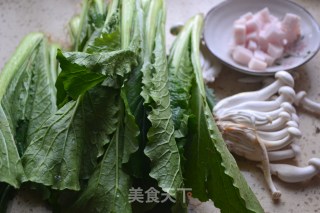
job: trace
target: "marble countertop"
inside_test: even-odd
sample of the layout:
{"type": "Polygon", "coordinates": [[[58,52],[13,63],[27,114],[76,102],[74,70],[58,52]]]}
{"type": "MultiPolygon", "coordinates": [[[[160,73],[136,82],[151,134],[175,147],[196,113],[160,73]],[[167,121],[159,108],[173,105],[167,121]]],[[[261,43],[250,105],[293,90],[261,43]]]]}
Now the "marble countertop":
{"type": "MultiPolygon", "coordinates": [[[[67,28],[68,20],[76,13],[80,11],[80,0],[30,0],[26,1],[14,0],[0,0],[0,70],[10,57],[21,40],[27,33],[35,31],[42,31],[49,35],[52,40],[67,45],[68,41],[67,28]]],[[[282,196],[281,200],[277,202],[273,202],[269,193],[261,171],[251,162],[241,159],[237,159],[241,170],[252,189],[260,201],[266,212],[320,212],[320,178],[316,177],[306,183],[292,184],[284,183],[274,177],[275,184],[282,192],[282,196]]],[[[305,166],[310,158],[315,157],[320,157],[320,117],[307,113],[302,110],[298,110],[301,121],[302,138],[296,141],[301,146],[302,154],[295,161],[298,165],[305,166]]],[[[167,28],[168,36],[167,46],[170,47],[174,37],[169,34],[169,28],[176,24],[183,23],[194,14],[207,12],[215,5],[223,1],[221,0],[167,0],[168,14],[167,28]]],[[[304,90],[308,92],[308,97],[316,101],[320,102],[320,52],[309,62],[296,70],[300,77],[296,81],[296,91],[304,90]]],[[[223,66],[223,70],[216,82],[210,85],[216,90],[216,94],[218,98],[224,97],[243,91],[259,89],[262,86],[258,84],[243,84],[236,81],[241,78],[246,76],[223,66]]],[[[34,212],[49,212],[36,198],[29,194],[26,197],[26,192],[20,192],[20,196],[14,199],[10,207],[9,212],[15,213],[34,212]]],[[[301,4],[320,22],[320,4],[318,0],[294,0],[294,2],[301,4]]],[[[211,212],[218,212],[216,209],[211,212]]],[[[208,210],[202,212],[208,213],[208,210]]]]}

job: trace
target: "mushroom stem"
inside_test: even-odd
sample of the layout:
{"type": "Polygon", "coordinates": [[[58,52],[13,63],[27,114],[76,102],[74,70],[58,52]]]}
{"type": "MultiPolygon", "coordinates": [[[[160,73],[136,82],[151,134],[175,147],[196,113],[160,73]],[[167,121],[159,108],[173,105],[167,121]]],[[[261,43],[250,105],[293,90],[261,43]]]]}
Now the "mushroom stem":
{"type": "Polygon", "coordinates": [[[310,179],[316,175],[320,173],[320,159],[318,158],[311,158],[308,163],[309,165],[305,167],[299,167],[290,165],[282,164],[270,164],[271,173],[274,175],[278,176],[279,178],[280,179],[286,182],[293,183],[299,182],[306,181],[310,179]]]}
{"type": "Polygon", "coordinates": [[[279,108],[283,102],[287,102],[291,103],[293,102],[296,95],[294,91],[291,87],[285,86],[284,86],[279,89],[279,93],[280,95],[275,100],[271,101],[251,101],[243,102],[237,105],[231,106],[228,108],[215,109],[214,113],[215,112],[216,116],[220,117],[230,111],[237,110],[250,110],[254,111],[258,109],[262,112],[266,112],[275,110],[279,108]]]}
{"type": "Polygon", "coordinates": [[[288,127],[287,130],[289,134],[284,138],[279,140],[273,141],[269,140],[259,137],[258,140],[263,143],[264,143],[268,151],[272,151],[281,149],[289,145],[295,137],[301,137],[301,131],[298,129],[294,127],[288,127]]]}
{"type": "Polygon", "coordinates": [[[224,121],[232,121],[236,123],[244,123],[250,125],[248,126],[253,126],[253,124],[258,124],[263,125],[271,122],[269,117],[266,112],[265,114],[250,110],[238,110],[240,111],[235,110],[227,113],[221,117],[219,117],[219,120],[224,121]]]}
{"type": "Polygon", "coordinates": [[[274,151],[268,152],[269,160],[272,161],[279,161],[294,158],[299,155],[301,151],[299,146],[292,144],[290,149],[282,150],[278,151],[274,151]]]}
{"type": "Polygon", "coordinates": [[[260,138],[264,138],[266,140],[274,141],[283,139],[284,138],[288,136],[289,134],[288,130],[285,126],[285,128],[275,131],[270,132],[262,131],[257,131],[258,137],[260,138]]]}
{"type": "Polygon", "coordinates": [[[291,117],[289,113],[285,112],[281,112],[279,115],[279,117],[274,120],[266,125],[257,126],[257,129],[260,131],[264,131],[269,132],[276,131],[281,129],[290,121],[291,117]]]}
{"type": "Polygon", "coordinates": [[[244,102],[253,101],[251,100],[261,101],[269,99],[273,94],[277,93],[277,92],[282,86],[286,86],[286,85],[292,88],[294,85],[294,81],[292,77],[289,73],[284,71],[279,71],[281,72],[277,72],[275,76],[277,80],[275,82],[268,86],[260,90],[251,92],[246,92],[234,95],[224,99],[219,102],[218,103],[214,108],[214,112],[218,111],[219,109],[223,109],[231,107],[239,104],[244,102]]]}
{"type": "Polygon", "coordinates": [[[296,96],[295,104],[298,106],[301,106],[306,110],[313,113],[320,114],[320,103],[315,102],[305,96],[307,95],[305,91],[300,91],[296,96]]]}

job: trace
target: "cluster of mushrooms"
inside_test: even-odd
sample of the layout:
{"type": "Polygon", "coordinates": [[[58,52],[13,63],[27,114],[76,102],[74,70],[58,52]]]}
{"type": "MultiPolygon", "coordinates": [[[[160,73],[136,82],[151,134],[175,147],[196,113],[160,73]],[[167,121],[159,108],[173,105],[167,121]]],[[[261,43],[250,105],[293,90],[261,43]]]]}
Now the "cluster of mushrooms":
{"type": "Polygon", "coordinates": [[[296,111],[295,106],[301,106],[314,113],[320,113],[320,104],[314,102],[306,97],[306,92],[303,91],[296,94],[294,90],[294,79],[287,71],[281,71],[276,73],[274,81],[270,84],[260,90],[256,91],[240,93],[222,100],[217,103],[213,110],[214,116],[230,151],[249,160],[260,162],[259,166],[262,170],[267,184],[272,194],[272,199],[280,199],[281,193],[274,185],[271,175],[275,175],[280,179],[286,182],[292,183],[305,181],[320,173],[320,158],[313,158],[308,161],[308,166],[304,167],[299,167],[287,164],[278,164],[274,162],[295,158],[300,152],[300,146],[294,143],[294,138],[301,138],[301,132],[299,128],[299,118],[296,111]]]}
{"type": "MultiPolygon", "coordinates": [[[[272,175],[276,176],[281,180],[285,182],[292,183],[303,182],[309,180],[320,173],[320,158],[310,158],[307,166],[303,167],[287,164],[277,162],[289,159],[294,159],[301,153],[301,149],[294,139],[299,139],[302,135],[299,125],[299,115],[297,114],[296,107],[301,107],[306,111],[311,113],[320,115],[320,104],[309,99],[305,91],[295,92],[294,87],[294,78],[288,71],[280,71],[275,74],[274,78],[268,78],[264,79],[265,86],[261,89],[257,91],[239,93],[221,100],[214,107],[213,112],[220,130],[227,144],[228,148],[232,153],[252,161],[259,162],[258,166],[262,171],[267,184],[272,194],[272,199],[276,200],[281,197],[281,193],[275,186],[272,179],[272,175]]],[[[202,43],[202,61],[203,77],[206,83],[215,81],[222,69],[221,65],[216,58],[210,55],[208,49],[202,43]]],[[[243,80],[251,82],[250,77],[243,80]]]]}

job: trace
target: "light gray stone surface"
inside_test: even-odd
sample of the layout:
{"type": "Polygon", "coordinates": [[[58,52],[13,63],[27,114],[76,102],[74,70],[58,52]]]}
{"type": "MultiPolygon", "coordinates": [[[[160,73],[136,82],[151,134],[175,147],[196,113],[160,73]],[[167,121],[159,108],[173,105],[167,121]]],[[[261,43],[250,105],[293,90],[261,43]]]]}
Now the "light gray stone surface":
{"type": "MultiPolygon", "coordinates": [[[[25,34],[34,31],[39,31],[47,33],[53,40],[67,45],[68,38],[66,25],[68,21],[80,8],[80,0],[0,0],[0,69],[9,58],[25,34]]],[[[308,182],[299,184],[287,184],[277,180],[274,182],[283,194],[281,200],[276,203],[272,201],[263,177],[262,173],[256,168],[254,164],[246,160],[238,159],[239,165],[245,177],[260,201],[266,212],[294,212],[298,213],[303,212],[320,212],[320,178],[317,177],[308,182]]],[[[316,117],[300,110],[301,120],[301,124],[303,137],[297,141],[301,146],[302,150],[302,154],[297,160],[298,165],[306,165],[308,159],[312,157],[320,157],[320,145],[318,128],[320,128],[320,116],[316,117]]],[[[216,4],[223,0],[167,0],[168,12],[168,19],[167,30],[174,24],[185,22],[192,15],[200,12],[205,13],[216,4]]],[[[300,77],[297,81],[297,91],[302,90],[306,90],[310,98],[320,102],[320,54],[319,54],[304,66],[295,71],[300,73],[300,77]]],[[[249,90],[258,89],[261,85],[257,84],[245,85],[237,82],[237,79],[244,76],[243,75],[224,67],[222,73],[215,83],[211,85],[216,91],[218,98],[224,97],[236,93],[249,90]]],[[[48,209],[32,194],[21,192],[18,197],[14,200],[9,210],[10,213],[39,212],[39,213],[48,212],[48,209]]],[[[320,20],[320,4],[318,0],[295,0],[295,2],[300,3],[310,11],[319,22],[320,20]]],[[[206,205],[199,208],[199,212],[216,212],[216,210],[209,211],[206,205]]],[[[168,34],[168,39],[167,46],[169,49],[174,37],[168,34]]]]}

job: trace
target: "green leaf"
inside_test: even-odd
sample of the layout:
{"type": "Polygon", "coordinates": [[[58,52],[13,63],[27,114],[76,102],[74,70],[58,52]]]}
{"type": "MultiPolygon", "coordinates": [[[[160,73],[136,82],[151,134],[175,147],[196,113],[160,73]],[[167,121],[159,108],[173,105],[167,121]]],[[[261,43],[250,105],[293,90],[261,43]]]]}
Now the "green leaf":
{"type": "Polygon", "coordinates": [[[93,29],[102,27],[104,25],[104,21],[106,17],[106,9],[107,9],[106,5],[106,1],[102,0],[92,0],[88,13],[88,21],[91,26],[93,29]]]}
{"type": "MultiPolygon", "coordinates": [[[[56,82],[58,103],[59,106],[64,103],[67,95],[71,96],[75,100],[82,94],[105,80],[105,76],[98,72],[96,73],[91,71],[87,67],[79,65],[70,60],[58,49],[57,59],[58,58],[62,70],[58,77],[56,82]]],[[[84,53],[73,53],[76,54],[86,54],[84,53]]]]}
{"type": "Polygon", "coordinates": [[[88,22],[89,17],[88,16],[89,9],[91,4],[92,0],[83,0],[82,3],[82,11],[80,17],[81,18],[76,18],[71,21],[69,25],[70,27],[70,31],[73,38],[73,45],[75,50],[78,51],[82,51],[87,41],[90,36],[89,31],[90,33],[90,26],[88,22]]]}
{"type": "Polygon", "coordinates": [[[188,132],[188,120],[190,116],[189,101],[191,97],[191,93],[192,83],[194,76],[191,58],[191,37],[192,23],[187,23],[184,30],[180,33],[175,42],[173,46],[170,54],[168,68],[169,66],[169,86],[171,105],[172,110],[173,114],[173,119],[175,126],[175,136],[177,139],[182,138],[186,136],[188,132]]]}
{"type": "Polygon", "coordinates": [[[51,113],[56,112],[55,95],[55,90],[53,82],[55,80],[50,70],[48,61],[49,57],[45,39],[43,35],[38,33],[34,33],[27,36],[22,42],[11,59],[6,65],[0,76],[0,100],[1,104],[0,109],[0,150],[2,150],[0,154],[0,174],[1,172],[0,181],[6,182],[17,188],[23,180],[24,172],[20,161],[20,157],[34,136],[34,134],[42,123],[47,120],[51,113]]]}
{"type": "Polygon", "coordinates": [[[101,87],[97,87],[85,94],[82,102],[81,111],[83,119],[84,125],[85,139],[86,141],[83,154],[82,165],[81,177],[84,179],[88,179],[97,165],[97,158],[102,157],[105,151],[105,146],[110,142],[112,134],[116,131],[116,126],[118,122],[118,115],[119,111],[118,100],[118,91],[110,88],[101,87]]]}
{"type": "Polygon", "coordinates": [[[126,50],[121,50],[105,53],[92,54],[77,52],[64,52],[58,51],[58,58],[62,70],[57,80],[56,84],[58,91],[58,103],[61,104],[65,99],[67,94],[75,100],[81,95],[85,93],[85,92],[106,80],[111,81],[117,81],[119,76],[122,78],[130,72],[132,66],[136,64],[136,55],[132,51],[126,50]]]}
{"type": "Polygon", "coordinates": [[[243,177],[233,157],[228,150],[216,124],[208,104],[206,94],[199,57],[200,36],[203,22],[203,17],[199,15],[193,18],[192,43],[192,62],[195,78],[193,82],[190,104],[191,111],[194,116],[190,118],[188,141],[185,148],[185,154],[187,161],[185,165],[184,175],[185,179],[185,186],[192,189],[193,196],[203,201],[211,199],[217,207],[221,209],[221,212],[264,212],[258,201],[243,177]]]}
{"type": "Polygon", "coordinates": [[[98,25],[94,25],[93,31],[84,48],[84,52],[93,53],[95,53],[107,51],[112,51],[119,50],[121,46],[120,33],[119,31],[120,27],[120,19],[118,10],[120,5],[118,0],[114,0],[108,5],[108,9],[107,16],[104,21],[105,22],[98,25]]]}
{"type": "Polygon", "coordinates": [[[148,15],[144,23],[141,24],[145,27],[145,34],[150,34],[146,38],[144,42],[145,47],[144,64],[142,68],[143,76],[142,82],[143,84],[143,88],[142,95],[145,101],[144,103],[150,110],[148,117],[151,123],[151,127],[147,133],[148,141],[145,149],[145,153],[151,160],[151,169],[150,176],[158,181],[159,186],[166,192],[170,193],[171,196],[175,196],[178,188],[180,188],[182,184],[182,175],[180,165],[180,157],[174,136],[174,127],[170,105],[170,101],[168,85],[168,77],[165,45],[164,24],[165,20],[164,9],[164,3],[161,1],[152,1],[148,10],[148,15]],[[155,25],[147,25],[150,23],[155,23],[155,25]]]}
{"type": "Polygon", "coordinates": [[[90,53],[107,52],[119,50],[121,46],[120,33],[120,31],[118,30],[113,31],[115,32],[108,33],[104,33],[99,37],[95,39],[93,44],[89,46],[87,52],[90,53]]]}
{"type": "Polygon", "coordinates": [[[118,115],[118,120],[117,129],[110,143],[101,163],[94,172],[89,181],[88,186],[75,204],[73,211],[82,212],[101,212],[105,213],[110,212],[116,212],[131,213],[131,206],[129,202],[129,190],[131,183],[130,177],[123,171],[123,164],[128,162],[131,154],[137,151],[138,147],[138,142],[137,138],[139,133],[139,129],[135,122],[133,115],[131,113],[124,93],[122,93],[122,99],[119,103],[121,109],[118,115]]]}
{"type": "Polygon", "coordinates": [[[79,97],[78,101],[72,101],[68,103],[56,113],[46,121],[38,131],[34,139],[26,151],[22,159],[28,180],[38,183],[60,190],[66,189],[75,190],[80,190],[79,178],[84,179],[89,177],[97,163],[97,159],[103,152],[103,146],[109,142],[109,137],[115,130],[116,116],[119,110],[115,103],[117,99],[116,94],[114,90],[101,87],[88,92],[84,97],[79,97]]]}
{"type": "Polygon", "coordinates": [[[77,51],[82,51],[86,50],[88,43],[96,37],[100,35],[100,33],[98,33],[104,25],[104,21],[106,17],[106,2],[102,0],[83,0],[82,5],[82,10],[80,15],[73,17],[69,23],[69,31],[74,48],[77,51]]]}
{"type": "Polygon", "coordinates": [[[58,49],[61,47],[57,44],[50,44],[49,47],[49,63],[51,75],[54,81],[55,82],[60,72],[59,65],[57,58],[57,55],[58,49]]]}
{"type": "Polygon", "coordinates": [[[214,90],[211,88],[210,88],[206,85],[205,84],[206,97],[208,105],[211,110],[213,110],[214,107],[217,101],[216,98],[214,94],[214,90]]]}
{"type": "Polygon", "coordinates": [[[79,177],[81,160],[80,156],[83,150],[83,143],[77,140],[83,138],[82,131],[80,125],[82,118],[76,115],[77,110],[80,100],[70,102],[67,104],[51,117],[47,120],[39,130],[23,156],[22,161],[25,169],[26,175],[30,181],[44,184],[42,185],[50,186],[54,189],[64,190],[62,189],[80,190],[79,181],[79,177]]]}
{"type": "Polygon", "coordinates": [[[0,165],[0,171],[2,175],[0,177],[0,181],[8,183],[16,188],[19,187],[21,182],[24,181],[24,173],[23,168],[21,164],[19,154],[17,148],[15,144],[15,140],[13,137],[14,132],[12,130],[10,126],[10,122],[3,109],[0,104],[0,148],[1,152],[0,165]]]}

